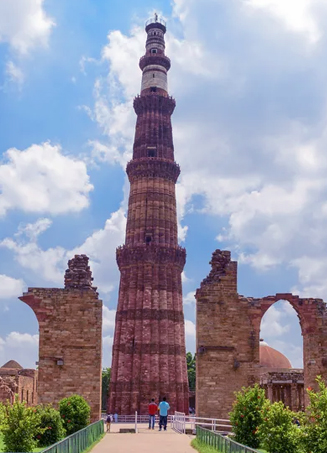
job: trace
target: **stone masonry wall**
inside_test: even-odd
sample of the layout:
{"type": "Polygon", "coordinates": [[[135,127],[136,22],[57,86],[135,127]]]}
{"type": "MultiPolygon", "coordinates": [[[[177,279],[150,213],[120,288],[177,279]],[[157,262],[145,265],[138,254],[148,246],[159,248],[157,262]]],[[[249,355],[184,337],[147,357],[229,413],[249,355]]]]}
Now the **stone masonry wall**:
{"type": "Polygon", "coordinates": [[[39,323],[39,358],[38,381],[38,403],[52,403],[56,404],[63,398],[75,394],[83,396],[91,406],[91,421],[99,420],[101,413],[101,385],[102,353],[102,301],[98,299],[98,294],[92,284],[93,279],[88,264],[88,258],[84,255],[77,255],[68,263],[69,267],[65,275],[65,289],[49,288],[31,288],[19,298],[32,308],[35,313],[39,323]]]}
{"type": "Polygon", "coordinates": [[[213,254],[211,263],[212,269],[208,277],[204,279],[196,293],[196,311],[197,315],[196,332],[197,373],[196,386],[196,393],[197,415],[203,417],[227,418],[234,399],[234,391],[240,390],[242,386],[247,386],[260,381],[259,349],[260,325],[263,316],[270,306],[279,300],[288,300],[298,314],[303,337],[304,375],[304,388],[309,386],[316,388],[315,377],[320,374],[327,380],[327,314],[326,305],[322,300],[310,298],[302,299],[289,293],[283,293],[256,299],[237,295],[237,263],[230,260],[230,252],[217,250],[213,254]]]}

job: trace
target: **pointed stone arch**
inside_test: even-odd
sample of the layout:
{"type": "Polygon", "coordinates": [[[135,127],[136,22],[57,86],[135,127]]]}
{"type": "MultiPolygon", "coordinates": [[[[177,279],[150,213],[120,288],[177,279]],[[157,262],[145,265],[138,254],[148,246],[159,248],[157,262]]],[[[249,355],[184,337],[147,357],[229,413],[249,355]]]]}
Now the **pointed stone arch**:
{"type": "Polygon", "coordinates": [[[212,256],[211,264],[212,268],[207,278],[204,279],[196,293],[196,314],[197,318],[196,333],[197,367],[196,392],[197,416],[227,418],[234,399],[234,392],[245,386],[259,382],[259,373],[260,367],[259,354],[260,325],[263,316],[270,307],[281,299],[289,302],[295,310],[299,318],[303,339],[304,379],[305,388],[309,386],[314,388],[316,375],[320,375],[327,380],[327,314],[326,305],[323,300],[315,298],[301,298],[290,293],[279,293],[275,295],[261,298],[244,297],[237,293],[237,262],[231,260],[231,255],[229,251],[216,250],[212,256]]]}

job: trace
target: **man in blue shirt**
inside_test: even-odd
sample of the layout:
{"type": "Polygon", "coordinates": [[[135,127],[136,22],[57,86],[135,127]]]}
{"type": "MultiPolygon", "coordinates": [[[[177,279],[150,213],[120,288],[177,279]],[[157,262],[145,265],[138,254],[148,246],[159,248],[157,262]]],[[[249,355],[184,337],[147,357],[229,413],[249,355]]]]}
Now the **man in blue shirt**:
{"type": "Polygon", "coordinates": [[[163,425],[165,432],[167,428],[167,426],[168,410],[171,409],[167,401],[166,403],[166,396],[165,398],[164,396],[163,401],[160,402],[159,407],[160,420],[159,425],[159,431],[161,431],[163,425]]]}

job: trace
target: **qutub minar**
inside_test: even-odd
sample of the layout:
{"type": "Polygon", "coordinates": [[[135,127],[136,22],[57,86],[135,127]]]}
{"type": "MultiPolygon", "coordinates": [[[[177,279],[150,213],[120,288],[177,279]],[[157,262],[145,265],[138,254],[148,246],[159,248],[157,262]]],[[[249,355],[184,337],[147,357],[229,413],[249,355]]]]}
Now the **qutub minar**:
{"type": "Polygon", "coordinates": [[[134,108],[137,118],[132,160],[127,164],[127,173],[130,183],[130,190],[125,245],[117,249],[117,261],[121,274],[114,340],[109,405],[109,412],[118,414],[147,413],[150,398],[158,400],[166,396],[172,412],[176,410],[188,413],[189,406],[181,275],[185,264],[186,251],[178,245],[175,185],[181,170],[174,160],[171,118],[176,101],[168,95],[167,73],[170,68],[170,60],[165,55],[165,23],[155,15],[154,19],[147,22],[145,30],[147,34],[146,51],[139,64],[142,71],[141,94],[134,99],[134,108]]]}

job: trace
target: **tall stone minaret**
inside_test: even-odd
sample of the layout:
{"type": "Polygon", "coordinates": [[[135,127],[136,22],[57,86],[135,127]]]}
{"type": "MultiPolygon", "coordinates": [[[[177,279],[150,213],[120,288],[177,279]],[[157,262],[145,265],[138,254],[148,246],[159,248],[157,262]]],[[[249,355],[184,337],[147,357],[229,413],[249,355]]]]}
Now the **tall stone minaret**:
{"type": "Polygon", "coordinates": [[[132,160],[127,164],[127,173],[130,183],[130,190],[125,245],[117,249],[117,261],[121,275],[115,328],[109,407],[110,413],[131,414],[137,411],[142,414],[147,413],[150,398],[160,399],[166,395],[172,411],[188,412],[188,379],[187,375],[181,275],[185,264],[186,251],[178,245],[175,185],[181,170],[174,160],[171,118],[176,101],[168,95],[167,73],[170,68],[170,60],[165,55],[165,23],[156,16],[148,21],[145,29],[147,34],[146,51],[139,64],[142,71],[141,95],[134,99],[134,108],[137,118],[132,160]]]}

